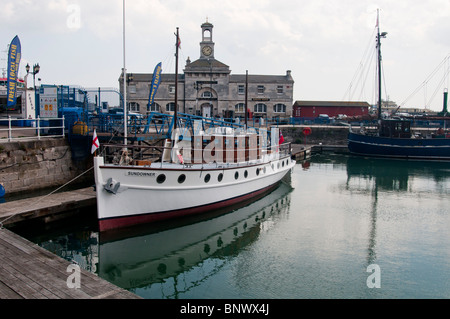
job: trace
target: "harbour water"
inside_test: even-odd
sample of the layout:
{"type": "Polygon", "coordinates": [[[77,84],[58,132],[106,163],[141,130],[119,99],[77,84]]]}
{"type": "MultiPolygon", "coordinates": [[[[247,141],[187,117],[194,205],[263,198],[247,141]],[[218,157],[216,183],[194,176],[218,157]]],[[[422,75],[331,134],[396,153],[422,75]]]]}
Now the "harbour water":
{"type": "Polygon", "coordinates": [[[77,262],[80,266],[119,286],[147,299],[314,299],[321,298],[380,299],[450,298],[450,167],[448,163],[371,159],[340,155],[315,155],[307,162],[297,164],[288,181],[266,196],[240,207],[234,207],[227,211],[215,212],[201,218],[168,222],[120,231],[99,234],[94,220],[81,220],[43,229],[24,229],[17,232],[58,255],[77,262]]]}

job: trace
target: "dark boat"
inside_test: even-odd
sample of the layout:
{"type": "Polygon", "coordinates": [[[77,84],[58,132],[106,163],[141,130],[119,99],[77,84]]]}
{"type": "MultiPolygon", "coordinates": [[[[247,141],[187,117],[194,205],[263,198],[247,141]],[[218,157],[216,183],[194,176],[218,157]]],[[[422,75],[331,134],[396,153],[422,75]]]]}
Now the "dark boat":
{"type": "MultiPolygon", "coordinates": [[[[357,155],[394,158],[430,160],[450,160],[450,134],[440,127],[434,134],[413,134],[411,126],[413,121],[409,119],[395,118],[381,119],[381,52],[380,48],[381,44],[380,38],[387,36],[385,32],[380,34],[378,22],[378,27],[377,38],[378,60],[378,122],[377,129],[373,131],[361,129],[357,132],[352,131],[351,126],[348,136],[348,146],[350,153],[357,155]]],[[[446,116],[447,110],[447,90],[444,93],[444,109],[441,113],[446,116]]]]}
{"type": "Polygon", "coordinates": [[[414,135],[411,130],[411,120],[403,119],[388,119],[381,120],[379,128],[375,134],[368,132],[357,133],[349,132],[348,137],[348,146],[350,153],[358,155],[397,158],[432,160],[450,160],[450,139],[448,134],[438,132],[429,136],[414,135]]]}

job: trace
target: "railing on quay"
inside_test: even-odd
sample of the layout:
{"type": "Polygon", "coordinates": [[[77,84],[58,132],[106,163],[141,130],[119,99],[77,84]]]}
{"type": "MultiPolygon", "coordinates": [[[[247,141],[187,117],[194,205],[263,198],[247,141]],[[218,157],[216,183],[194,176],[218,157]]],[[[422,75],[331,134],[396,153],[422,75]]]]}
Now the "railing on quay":
{"type": "Polygon", "coordinates": [[[61,118],[42,118],[38,117],[37,119],[14,119],[10,117],[6,119],[0,119],[0,142],[10,142],[20,140],[25,140],[46,138],[53,137],[65,137],[65,127],[64,116],[61,118]]]}

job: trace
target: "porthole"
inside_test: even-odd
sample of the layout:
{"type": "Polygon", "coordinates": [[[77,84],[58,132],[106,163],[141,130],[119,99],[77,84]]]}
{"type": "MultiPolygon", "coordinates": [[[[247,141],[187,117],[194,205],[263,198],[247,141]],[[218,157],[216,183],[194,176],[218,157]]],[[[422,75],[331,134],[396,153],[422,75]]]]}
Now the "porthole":
{"type": "Polygon", "coordinates": [[[244,173],[244,177],[247,178],[248,177],[248,173],[247,169],[244,173]]]}
{"type": "Polygon", "coordinates": [[[166,178],[167,177],[163,174],[159,174],[161,175],[158,175],[157,179],[157,183],[161,184],[165,182],[166,178]]]}
{"type": "Polygon", "coordinates": [[[280,167],[280,163],[278,161],[277,165],[277,169],[281,168],[280,167]]]}
{"type": "Polygon", "coordinates": [[[183,174],[179,176],[178,179],[178,183],[182,184],[183,183],[184,183],[186,179],[186,175],[184,174],[183,174]]]}
{"type": "Polygon", "coordinates": [[[258,177],[260,173],[260,169],[258,167],[256,170],[256,174],[258,177]]]}
{"type": "Polygon", "coordinates": [[[207,183],[209,182],[211,177],[210,174],[207,174],[204,179],[204,182],[207,183]]]}
{"type": "Polygon", "coordinates": [[[220,173],[218,176],[218,180],[220,183],[223,179],[223,173],[220,173]]]}
{"type": "Polygon", "coordinates": [[[263,172],[266,173],[266,167],[264,167],[263,172]]]}
{"type": "Polygon", "coordinates": [[[282,165],[283,168],[285,166],[285,162],[283,160],[282,165]]]}
{"type": "Polygon", "coordinates": [[[274,169],[274,164],[271,164],[271,167],[273,171],[274,169]]]}
{"type": "Polygon", "coordinates": [[[235,176],[234,176],[236,180],[239,178],[239,172],[235,172],[235,176]]]}

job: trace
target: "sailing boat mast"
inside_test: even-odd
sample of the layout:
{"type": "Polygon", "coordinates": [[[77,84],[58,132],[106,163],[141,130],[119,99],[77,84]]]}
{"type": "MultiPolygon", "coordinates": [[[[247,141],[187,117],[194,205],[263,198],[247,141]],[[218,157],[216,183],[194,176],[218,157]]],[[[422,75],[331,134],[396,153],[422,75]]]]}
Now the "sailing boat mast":
{"type": "Polygon", "coordinates": [[[126,44],[125,39],[125,0],[123,0],[123,88],[124,118],[124,145],[127,145],[127,101],[126,82],[127,78],[126,63],[125,48],[126,44]]]}
{"type": "Polygon", "coordinates": [[[382,58],[381,53],[381,38],[385,38],[387,34],[387,32],[382,32],[380,35],[379,18],[379,9],[377,9],[377,40],[378,60],[378,117],[379,121],[381,118],[381,114],[382,98],[381,94],[382,90],[381,83],[381,62],[382,58]]]}
{"type": "Polygon", "coordinates": [[[173,130],[175,131],[177,127],[177,115],[178,95],[178,51],[180,43],[179,38],[179,29],[177,26],[176,31],[176,51],[175,55],[176,59],[175,74],[175,97],[174,116],[174,125],[173,130]]]}

